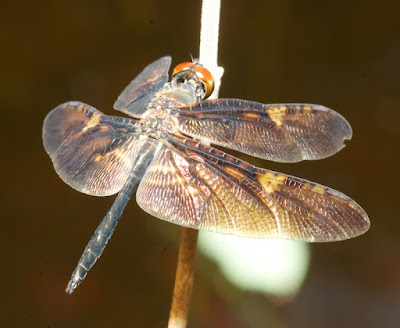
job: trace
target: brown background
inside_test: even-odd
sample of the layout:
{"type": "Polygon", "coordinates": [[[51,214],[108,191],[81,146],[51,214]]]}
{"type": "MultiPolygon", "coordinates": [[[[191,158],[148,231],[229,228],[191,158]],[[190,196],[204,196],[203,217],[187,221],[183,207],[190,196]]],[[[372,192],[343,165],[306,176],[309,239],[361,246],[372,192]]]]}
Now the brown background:
{"type": "MultiPolygon", "coordinates": [[[[64,293],[65,286],[86,242],[113,201],[113,197],[107,198],[90,197],[74,191],[58,178],[43,148],[41,138],[42,123],[47,112],[60,103],[71,99],[83,101],[113,115],[112,104],[120,92],[143,67],[158,57],[168,54],[173,57],[173,65],[189,59],[189,52],[198,56],[200,1],[14,1],[0,6],[0,38],[1,174],[1,208],[0,253],[2,266],[0,276],[0,327],[166,327],[176,265],[179,227],[149,217],[131,200],[109,246],[84,283],[72,297],[64,293]]],[[[199,256],[189,327],[397,327],[400,321],[400,226],[399,222],[400,84],[400,1],[224,1],[222,5],[219,63],[226,69],[220,96],[250,99],[266,103],[279,102],[305,102],[320,103],[335,109],[345,116],[353,127],[354,136],[346,149],[329,159],[295,164],[280,164],[246,158],[254,164],[299,176],[331,186],[348,194],[364,207],[372,222],[371,230],[360,238],[340,243],[313,245],[310,271],[301,292],[291,302],[239,290],[225,281],[216,265],[199,256]]]]}

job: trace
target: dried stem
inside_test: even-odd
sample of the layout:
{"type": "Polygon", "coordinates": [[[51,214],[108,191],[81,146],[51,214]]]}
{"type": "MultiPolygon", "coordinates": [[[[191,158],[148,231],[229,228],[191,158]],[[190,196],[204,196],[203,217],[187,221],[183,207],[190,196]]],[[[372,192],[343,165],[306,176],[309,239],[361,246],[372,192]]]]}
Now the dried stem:
{"type": "Polygon", "coordinates": [[[182,227],[178,263],[176,274],[175,283],[169,321],[168,324],[168,328],[185,328],[187,324],[187,320],[193,284],[198,233],[198,230],[182,227]]]}
{"type": "MultiPolygon", "coordinates": [[[[195,262],[198,234],[198,230],[182,227],[181,239],[173,297],[168,325],[168,328],[186,328],[194,277],[195,262]]],[[[200,48],[200,55],[199,62],[207,68],[213,75],[215,82],[215,88],[213,93],[209,98],[213,99],[217,98],[223,72],[223,68],[217,65],[218,44],[220,5],[220,0],[203,0],[202,14],[201,19],[200,48]]]]}

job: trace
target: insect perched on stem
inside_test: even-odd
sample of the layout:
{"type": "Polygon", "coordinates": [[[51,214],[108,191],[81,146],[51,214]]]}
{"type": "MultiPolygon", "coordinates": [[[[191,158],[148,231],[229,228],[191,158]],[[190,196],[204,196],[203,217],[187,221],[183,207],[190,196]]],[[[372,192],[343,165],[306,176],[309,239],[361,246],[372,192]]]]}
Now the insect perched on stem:
{"type": "Polygon", "coordinates": [[[260,158],[281,162],[293,162],[326,158],[344,148],[344,139],[351,139],[352,133],[350,125],[340,114],[324,106],[307,104],[264,104],[238,99],[202,100],[212,93],[213,81],[209,71],[197,63],[184,63],[177,66],[170,82],[167,77],[172,58],[166,55],[145,68],[125,89],[114,104],[114,108],[130,116],[134,119],[106,115],[87,104],[71,101],[58,106],[47,115],[43,128],[44,146],[62,180],[78,191],[94,196],[107,196],[118,193],[117,198],[87,245],[66,289],[69,294],[80,284],[103,251],[128,201],[137,188],[136,201],[142,209],[154,216],[186,227],[228,234],[259,238],[280,238],[314,242],[339,241],[357,236],[369,230],[369,220],[362,208],[347,196],[337,191],[309,181],[260,168],[190,138],[226,147],[260,158]]]}

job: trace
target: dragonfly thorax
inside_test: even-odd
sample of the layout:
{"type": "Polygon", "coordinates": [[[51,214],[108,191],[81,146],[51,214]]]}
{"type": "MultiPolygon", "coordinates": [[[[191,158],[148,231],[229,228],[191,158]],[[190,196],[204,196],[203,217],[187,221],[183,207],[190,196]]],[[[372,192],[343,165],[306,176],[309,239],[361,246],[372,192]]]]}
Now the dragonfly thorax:
{"type": "Polygon", "coordinates": [[[178,123],[174,117],[169,114],[166,108],[157,107],[155,108],[150,108],[144,115],[140,121],[140,123],[142,126],[142,131],[147,134],[151,135],[153,137],[158,138],[162,137],[162,134],[166,132],[172,133],[176,133],[179,129],[177,127],[178,123]]]}
{"type": "Polygon", "coordinates": [[[195,80],[174,83],[173,81],[164,85],[164,86],[155,96],[150,102],[148,106],[148,110],[144,113],[140,121],[144,133],[155,134],[158,138],[161,132],[163,131],[171,133],[178,133],[178,123],[176,117],[171,114],[181,107],[187,106],[199,102],[204,95],[204,92],[200,92],[197,83],[202,86],[201,82],[194,82],[195,80]]]}

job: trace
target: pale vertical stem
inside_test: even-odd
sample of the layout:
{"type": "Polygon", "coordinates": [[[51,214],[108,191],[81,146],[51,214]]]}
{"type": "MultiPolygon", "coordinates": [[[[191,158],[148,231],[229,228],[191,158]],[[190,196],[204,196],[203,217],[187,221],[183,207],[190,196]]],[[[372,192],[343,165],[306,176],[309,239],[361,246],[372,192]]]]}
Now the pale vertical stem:
{"type": "Polygon", "coordinates": [[[214,99],[218,98],[219,89],[221,84],[221,78],[224,71],[222,67],[219,67],[217,62],[218,56],[219,25],[220,17],[220,0],[203,0],[202,14],[201,19],[200,46],[199,62],[211,72],[215,81],[215,86],[213,94],[208,99],[214,99]]]}
{"type": "MultiPolygon", "coordinates": [[[[168,325],[168,328],[186,328],[194,277],[195,262],[197,245],[198,230],[182,227],[178,260],[173,297],[168,325]]],[[[208,98],[217,99],[223,71],[223,67],[218,67],[217,61],[220,7],[220,0],[203,0],[201,22],[200,45],[200,51],[199,62],[211,72],[215,81],[215,88],[213,94],[208,98]]]]}

